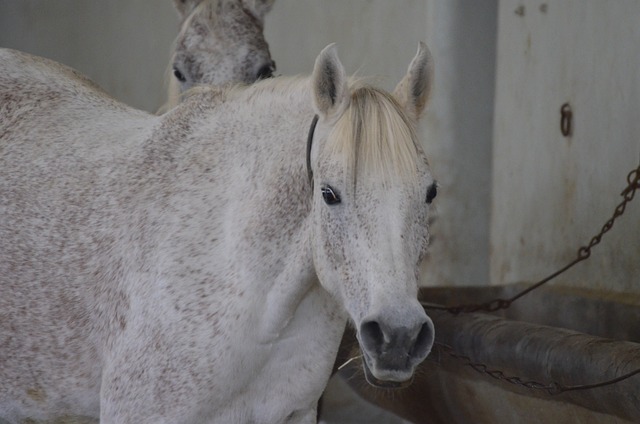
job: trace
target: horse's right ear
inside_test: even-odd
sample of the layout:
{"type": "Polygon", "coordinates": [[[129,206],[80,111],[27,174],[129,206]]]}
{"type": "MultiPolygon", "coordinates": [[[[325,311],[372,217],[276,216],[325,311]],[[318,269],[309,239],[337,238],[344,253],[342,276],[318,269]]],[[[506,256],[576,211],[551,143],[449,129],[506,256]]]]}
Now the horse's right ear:
{"type": "Polygon", "coordinates": [[[337,118],[342,115],[349,103],[349,93],[347,79],[344,68],[337,55],[337,49],[334,43],[325,47],[316,59],[314,69],[312,75],[312,86],[314,101],[317,112],[323,120],[332,120],[337,118]]]}
{"type": "Polygon", "coordinates": [[[407,73],[394,90],[394,96],[412,118],[416,120],[420,117],[429,99],[433,82],[434,70],[433,59],[426,43],[420,42],[418,50],[415,56],[409,65],[407,73]]]}
{"type": "Polygon", "coordinates": [[[176,8],[178,12],[182,19],[185,19],[202,0],[173,0],[176,8]]]}

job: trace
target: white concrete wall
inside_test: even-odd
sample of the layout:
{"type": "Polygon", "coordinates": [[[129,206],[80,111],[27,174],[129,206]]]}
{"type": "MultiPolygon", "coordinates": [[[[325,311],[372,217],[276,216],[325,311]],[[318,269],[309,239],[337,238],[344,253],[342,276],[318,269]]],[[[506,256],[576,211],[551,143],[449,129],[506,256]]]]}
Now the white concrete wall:
{"type": "Polygon", "coordinates": [[[170,0],[0,0],[0,47],[13,48],[55,60],[72,67],[89,76],[115,97],[130,105],[154,112],[166,99],[164,81],[169,60],[172,41],[178,34],[179,20],[170,0]]]}
{"type": "MultiPolygon", "coordinates": [[[[503,0],[500,4],[494,152],[493,159],[493,205],[491,227],[491,276],[494,283],[538,280],[575,257],[578,247],[587,243],[611,215],[616,205],[622,200],[619,194],[626,185],[626,175],[640,162],[640,1],[565,0],[558,2],[545,2],[537,0],[503,0]],[[573,108],[574,132],[570,138],[560,134],[560,106],[567,101],[573,108]]],[[[613,229],[593,251],[591,258],[560,278],[561,283],[618,291],[640,291],[640,199],[636,199],[613,229]]]]}
{"type": "MultiPolygon", "coordinates": [[[[433,240],[430,259],[425,268],[425,284],[487,284],[489,277],[489,228],[492,120],[493,106],[497,0],[470,1],[458,0],[277,0],[266,20],[266,37],[280,74],[309,74],[317,55],[323,47],[332,42],[338,43],[340,56],[349,72],[380,77],[380,85],[391,90],[404,74],[421,40],[428,43],[434,55],[436,67],[434,95],[422,124],[425,147],[434,171],[441,185],[435,207],[438,216],[432,228],[433,240]]],[[[88,75],[115,97],[133,106],[153,111],[165,100],[163,81],[172,41],[177,34],[179,22],[170,0],[0,0],[0,46],[15,48],[54,59],[71,66],[88,75]]]]}

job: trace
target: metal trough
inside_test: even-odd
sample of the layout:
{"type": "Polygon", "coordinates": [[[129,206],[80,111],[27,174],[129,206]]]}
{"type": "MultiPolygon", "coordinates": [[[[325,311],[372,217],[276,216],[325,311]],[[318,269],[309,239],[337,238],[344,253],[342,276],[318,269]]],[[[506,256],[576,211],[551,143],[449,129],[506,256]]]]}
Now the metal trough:
{"type": "MultiPolygon", "coordinates": [[[[598,383],[640,368],[640,295],[603,294],[598,292],[546,286],[531,293],[514,303],[508,310],[493,314],[478,313],[455,315],[441,311],[427,311],[435,323],[437,343],[448,346],[458,355],[470,358],[471,362],[484,364],[487,371],[498,370],[503,374],[479,372],[468,365],[468,361],[451,355],[446,350],[436,349],[418,370],[414,383],[408,389],[390,392],[374,389],[366,384],[360,371],[360,364],[351,363],[339,372],[351,387],[365,399],[416,424],[487,423],[636,423],[640,422],[640,374],[607,387],[565,392],[553,395],[545,391],[507,382],[506,378],[517,376],[523,381],[546,383],[556,382],[564,386],[598,383]]],[[[447,288],[425,288],[420,293],[421,300],[447,305],[456,305],[500,298],[509,298],[524,287],[514,285],[501,287],[447,288]]],[[[341,351],[338,361],[344,361],[349,355],[346,348],[341,351]]],[[[347,333],[343,342],[345,348],[353,337],[353,333],[347,333]]]]}

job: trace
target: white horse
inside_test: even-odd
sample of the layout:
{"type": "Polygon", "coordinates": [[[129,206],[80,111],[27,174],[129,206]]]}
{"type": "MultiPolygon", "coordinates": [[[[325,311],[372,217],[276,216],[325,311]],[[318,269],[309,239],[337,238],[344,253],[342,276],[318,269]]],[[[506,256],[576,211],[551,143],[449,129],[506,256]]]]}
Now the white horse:
{"type": "Polygon", "coordinates": [[[154,116],[117,103],[89,81],[63,65],[10,50],[0,50],[0,383],[0,418],[12,423],[99,418],[101,423],[315,423],[316,404],[329,377],[347,319],[355,326],[371,384],[396,386],[411,379],[415,368],[429,353],[434,338],[434,327],[417,300],[418,265],[428,245],[427,217],[436,186],[415,131],[415,122],[425,105],[430,90],[432,66],[429,52],[423,44],[393,95],[358,81],[349,81],[332,45],[319,54],[311,78],[272,78],[249,86],[200,88],[164,116],[154,116]]]}
{"type": "Polygon", "coordinates": [[[260,79],[271,77],[275,69],[275,63],[271,58],[268,45],[263,34],[265,16],[271,9],[275,0],[173,0],[182,20],[181,29],[174,44],[170,67],[172,74],[169,81],[168,103],[162,109],[169,109],[177,104],[181,94],[195,85],[206,84],[221,84],[232,82],[252,83],[260,79]]]}

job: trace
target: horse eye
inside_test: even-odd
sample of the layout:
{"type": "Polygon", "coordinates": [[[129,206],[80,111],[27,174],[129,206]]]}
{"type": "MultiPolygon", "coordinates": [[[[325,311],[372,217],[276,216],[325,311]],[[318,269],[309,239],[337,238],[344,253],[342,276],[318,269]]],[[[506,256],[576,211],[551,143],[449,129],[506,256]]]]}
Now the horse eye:
{"type": "Polygon", "coordinates": [[[275,68],[273,64],[269,64],[262,67],[261,67],[256,76],[258,80],[260,80],[273,77],[273,72],[275,68]]]}
{"type": "Polygon", "coordinates": [[[436,197],[437,193],[437,185],[434,181],[433,185],[432,183],[427,190],[426,198],[426,202],[427,204],[431,204],[434,198],[436,197]]]}
{"type": "Polygon", "coordinates": [[[176,78],[181,82],[183,83],[186,81],[186,77],[176,68],[174,67],[173,69],[173,73],[176,78]]]}
{"type": "Polygon", "coordinates": [[[339,204],[341,201],[340,197],[331,187],[327,185],[328,186],[323,186],[321,189],[321,193],[326,204],[331,205],[339,204]]]}

